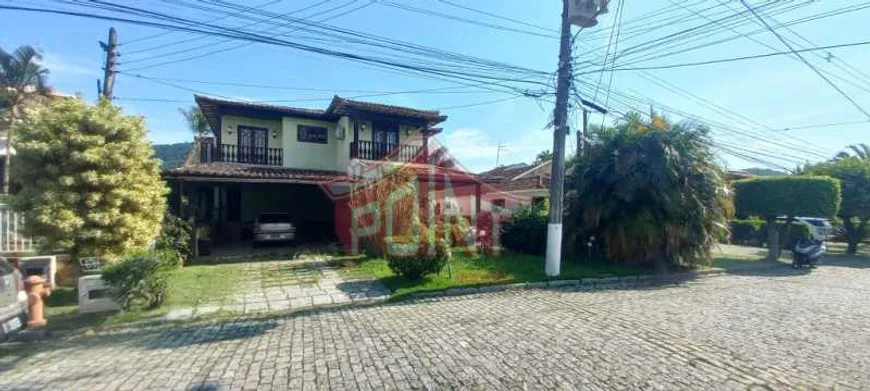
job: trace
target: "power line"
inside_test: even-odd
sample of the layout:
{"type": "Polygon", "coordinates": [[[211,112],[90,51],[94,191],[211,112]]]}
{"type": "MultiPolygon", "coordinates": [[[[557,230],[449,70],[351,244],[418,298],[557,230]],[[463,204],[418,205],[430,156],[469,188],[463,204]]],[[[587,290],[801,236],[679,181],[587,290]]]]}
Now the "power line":
{"type": "Polygon", "coordinates": [[[546,38],[559,38],[555,35],[551,34],[545,34],[532,31],[503,26],[474,20],[456,16],[435,11],[398,3],[388,0],[379,0],[374,2],[375,4],[382,5],[428,16],[451,20],[472,25],[498,30],[546,38]]]}
{"type": "Polygon", "coordinates": [[[438,0],[439,2],[458,8],[470,11],[476,13],[511,22],[526,26],[531,27],[550,32],[558,34],[559,32],[558,30],[538,25],[507,17],[484,11],[446,0],[438,0]]]}
{"type": "MultiPolygon", "coordinates": [[[[124,46],[143,41],[149,40],[160,37],[172,34],[175,32],[173,31],[166,31],[154,34],[130,40],[129,40],[124,43],[118,45],[124,46]]],[[[248,8],[250,9],[263,7],[277,3],[283,0],[271,0],[271,1],[255,6],[248,8]]],[[[216,19],[210,20],[213,22],[226,19],[234,16],[238,14],[229,14],[222,17],[216,19]]],[[[149,49],[145,50],[137,50],[127,53],[128,55],[141,52],[151,50],[149,49]]],[[[182,41],[177,41],[170,44],[171,45],[177,44],[182,41]]],[[[242,13],[246,11],[239,11],[238,15],[242,13]]]]}
{"type": "Polygon", "coordinates": [[[870,45],[870,41],[861,41],[852,43],[823,46],[801,49],[797,49],[793,51],[785,51],[746,56],[725,58],[702,61],[662,65],[641,67],[623,67],[609,68],[605,70],[586,71],[578,74],[581,75],[592,74],[602,72],[613,71],[617,72],[626,71],[658,70],[702,66],[765,58],[802,53],[828,50],[870,45]]]}
{"type": "Polygon", "coordinates": [[[796,52],[789,42],[787,41],[777,32],[762,18],[755,11],[745,0],[740,0],[743,5],[772,33],[793,53],[799,58],[820,77],[838,92],[869,119],[870,119],[870,114],[841,89],[829,79],[814,66],[805,59],[800,53],[796,52]]]}

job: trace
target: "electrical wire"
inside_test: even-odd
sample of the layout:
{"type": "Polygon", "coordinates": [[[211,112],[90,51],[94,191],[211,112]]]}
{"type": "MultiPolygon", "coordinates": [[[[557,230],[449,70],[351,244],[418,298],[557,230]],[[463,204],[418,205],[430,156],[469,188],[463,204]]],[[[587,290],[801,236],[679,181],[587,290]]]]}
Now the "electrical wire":
{"type": "Polygon", "coordinates": [[[862,107],[851,97],[843,91],[840,87],[835,84],[814,66],[803,57],[800,53],[796,52],[790,43],[786,40],[775,30],[744,0],[740,0],[743,5],[772,33],[793,53],[819,76],[846,99],[857,109],[870,119],[870,112],[868,112],[862,107]]]}

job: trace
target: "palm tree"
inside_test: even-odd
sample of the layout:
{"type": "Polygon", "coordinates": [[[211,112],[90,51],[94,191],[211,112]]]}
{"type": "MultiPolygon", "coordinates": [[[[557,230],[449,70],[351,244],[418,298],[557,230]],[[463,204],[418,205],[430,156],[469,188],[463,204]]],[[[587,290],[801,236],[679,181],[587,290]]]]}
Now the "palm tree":
{"type": "Polygon", "coordinates": [[[576,246],[585,244],[587,238],[595,236],[602,245],[606,257],[616,261],[652,264],[665,273],[668,264],[683,265],[709,262],[711,250],[730,210],[724,178],[711,149],[707,128],[693,123],[672,124],[662,117],[646,121],[635,115],[629,115],[614,128],[604,128],[594,135],[590,155],[577,158],[566,180],[568,204],[566,223],[576,246]]]}
{"type": "Polygon", "coordinates": [[[181,108],[178,109],[187,122],[190,130],[191,130],[195,137],[203,137],[208,135],[211,131],[207,121],[200,108],[194,105],[187,109],[181,108]]]}
{"type": "Polygon", "coordinates": [[[837,154],[833,160],[839,160],[851,157],[857,157],[863,160],[867,160],[870,159],[870,145],[862,143],[858,144],[854,144],[847,147],[848,149],[841,152],[837,154]]]}
{"type": "Polygon", "coordinates": [[[21,119],[23,107],[33,104],[49,95],[51,91],[47,84],[47,79],[49,71],[40,64],[42,57],[38,51],[29,45],[25,45],[17,48],[14,52],[9,53],[0,48],[0,116],[3,122],[0,126],[8,127],[5,144],[6,156],[3,163],[3,193],[8,193],[9,187],[9,175],[10,155],[12,143],[11,125],[21,119]]]}

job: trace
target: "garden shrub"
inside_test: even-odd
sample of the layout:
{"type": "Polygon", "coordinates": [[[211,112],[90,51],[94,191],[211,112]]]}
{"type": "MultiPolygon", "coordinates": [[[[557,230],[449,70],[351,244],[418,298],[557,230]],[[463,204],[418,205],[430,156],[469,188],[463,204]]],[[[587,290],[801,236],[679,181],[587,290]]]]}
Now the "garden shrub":
{"type": "Polygon", "coordinates": [[[448,243],[442,238],[435,238],[435,252],[430,255],[426,230],[422,228],[419,242],[415,244],[411,237],[403,236],[386,237],[385,241],[388,249],[386,256],[389,268],[395,273],[411,280],[419,280],[430,274],[434,274],[440,272],[452,256],[448,243]]]}
{"type": "Polygon", "coordinates": [[[750,219],[748,220],[734,220],[730,222],[731,234],[731,243],[733,244],[759,246],[766,241],[766,224],[763,220],[757,219],[750,219]]]}
{"type": "Polygon", "coordinates": [[[142,254],[129,257],[120,262],[115,263],[105,267],[102,273],[102,278],[110,287],[111,295],[124,310],[134,310],[143,308],[150,309],[157,308],[163,303],[168,286],[167,279],[169,272],[178,266],[178,259],[172,253],[164,251],[152,254],[142,254]]]}
{"type": "MultiPolygon", "coordinates": [[[[735,220],[731,221],[731,243],[740,245],[759,246],[768,245],[767,228],[767,223],[759,219],[751,219],[747,220],[735,220]]],[[[810,232],[808,227],[802,223],[792,222],[792,226],[789,236],[784,242],[784,249],[792,249],[798,240],[810,238],[810,232]]],[[[780,241],[785,234],[787,225],[783,222],[777,222],[780,241]]]]}
{"type": "Polygon", "coordinates": [[[174,255],[182,265],[190,261],[192,254],[192,245],[191,241],[192,225],[188,222],[168,212],[167,212],[164,217],[161,233],[155,241],[155,250],[163,252],[167,252],[174,255]]]}
{"type": "Polygon", "coordinates": [[[501,240],[504,247],[519,252],[536,255],[540,255],[544,254],[546,247],[548,218],[544,209],[532,207],[522,207],[515,210],[510,217],[508,217],[504,223],[502,231],[501,240]]]}

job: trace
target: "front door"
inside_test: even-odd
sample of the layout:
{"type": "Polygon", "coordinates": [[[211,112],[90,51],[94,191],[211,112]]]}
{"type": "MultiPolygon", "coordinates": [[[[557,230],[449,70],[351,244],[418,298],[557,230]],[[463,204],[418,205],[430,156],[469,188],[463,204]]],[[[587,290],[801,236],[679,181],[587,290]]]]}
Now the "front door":
{"type": "Polygon", "coordinates": [[[382,123],[373,123],[373,149],[375,159],[379,159],[388,155],[399,146],[399,137],[398,126],[394,124],[382,123]]]}
{"type": "Polygon", "coordinates": [[[266,164],[267,140],[267,129],[263,128],[248,127],[244,126],[238,126],[238,149],[237,154],[239,163],[266,164]]]}

